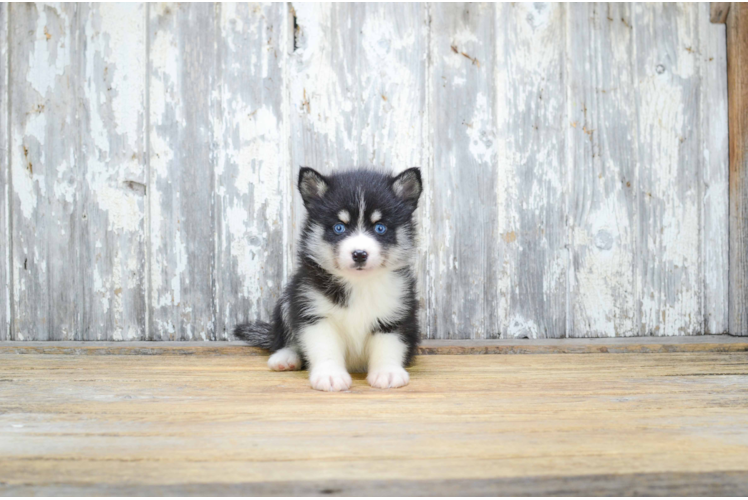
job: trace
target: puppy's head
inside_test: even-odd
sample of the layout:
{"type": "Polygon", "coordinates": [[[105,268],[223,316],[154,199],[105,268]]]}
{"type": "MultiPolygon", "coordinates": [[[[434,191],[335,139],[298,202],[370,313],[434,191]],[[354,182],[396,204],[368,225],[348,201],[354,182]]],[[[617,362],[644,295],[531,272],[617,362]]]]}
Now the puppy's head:
{"type": "Polygon", "coordinates": [[[365,276],[379,269],[398,269],[409,263],[413,253],[414,239],[413,216],[422,188],[419,168],[412,168],[394,176],[366,169],[360,169],[324,176],[313,169],[304,167],[300,170],[298,186],[308,214],[303,237],[302,251],[323,267],[334,274],[352,278],[365,276]]]}

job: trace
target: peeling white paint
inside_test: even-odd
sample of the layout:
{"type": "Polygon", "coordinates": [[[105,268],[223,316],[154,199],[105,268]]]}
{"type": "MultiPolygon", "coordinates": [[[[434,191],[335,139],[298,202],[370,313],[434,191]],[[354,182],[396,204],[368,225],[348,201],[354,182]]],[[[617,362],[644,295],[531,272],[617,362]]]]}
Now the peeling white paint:
{"type": "MultiPolygon", "coordinates": [[[[49,32],[49,24],[57,19],[48,19],[47,9],[55,7],[36,4],[38,17],[34,36],[34,50],[29,56],[29,71],[27,75],[27,81],[40,96],[44,96],[57,85],[58,77],[62,77],[70,65],[70,47],[65,42],[67,38],[51,36],[49,32]],[[41,60],[47,64],[40,64],[41,60]]],[[[63,26],[68,25],[70,21],[63,11],[55,11],[60,18],[59,24],[63,26]]]]}
{"type": "MultiPolygon", "coordinates": [[[[303,213],[290,178],[302,164],[328,171],[363,163],[398,170],[421,165],[426,188],[419,208],[424,329],[430,336],[521,337],[654,334],[675,335],[725,331],[727,315],[727,132],[724,27],[708,24],[708,5],[661,5],[611,6],[621,11],[609,20],[585,6],[549,4],[475,5],[463,16],[462,6],[294,4],[299,30],[298,48],[292,52],[286,5],[213,5],[79,5],[80,16],[64,6],[37,6],[28,11],[34,30],[11,51],[14,64],[11,136],[12,190],[14,315],[61,275],[44,238],[53,233],[67,240],[85,233],[93,261],[85,278],[94,338],[121,340],[143,338],[136,314],[151,314],[152,338],[174,339],[223,337],[236,319],[265,319],[290,269],[293,242],[287,240],[303,213]],[[195,241],[192,196],[209,193],[197,208],[216,240],[195,241]],[[210,61],[194,79],[209,74],[204,93],[193,92],[186,70],[198,61],[210,61]],[[190,158],[181,140],[186,129],[200,137],[201,158],[190,158]],[[205,21],[218,30],[217,38],[194,43],[207,30],[189,30],[205,21]],[[79,146],[58,130],[85,130],[79,146]],[[79,102],[68,102],[65,85],[74,85],[79,102]],[[191,186],[182,176],[215,182],[191,186]],[[197,291],[194,278],[214,280],[197,291]],[[146,31],[151,32],[149,55],[145,50],[146,31]],[[148,244],[150,272],[144,272],[148,244]]],[[[38,317],[28,314],[17,339],[38,338],[31,324],[38,317]]],[[[72,323],[58,326],[57,338],[77,336],[72,323]]]]}

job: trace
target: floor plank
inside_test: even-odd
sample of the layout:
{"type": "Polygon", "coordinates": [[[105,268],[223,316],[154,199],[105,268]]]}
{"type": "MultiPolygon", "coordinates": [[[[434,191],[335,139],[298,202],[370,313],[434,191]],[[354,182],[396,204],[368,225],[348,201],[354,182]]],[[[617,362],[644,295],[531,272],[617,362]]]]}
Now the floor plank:
{"type": "MultiPolygon", "coordinates": [[[[702,336],[610,338],[539,339],[444,340],[434,339],[422,340],[418,353],[422,355],[449,354],[473,355],[478,354],[576,354],[599,353],[663,353],[686,352],[748,352],[748,338],[725,335],[700,335],[702,336]]],[[[190,341],[168,342],[137,341],[127,342],[83,341],[21,342],[0,341],[0,354],[53,354],[84,355],[199,355],[203,356],[226,355],[260,356],[268,354],[264,350],[247,346],[242,342],[222,342],[190,341]]]]}
{"type": "Polygon", "coordinates": [[[412,369],[409,387],[388,391],[370,389],[362,375],[355,375],[352,391],[330,395],[310,390],[305,372],[273,373],[267,369],[265,356],[224,355],[220,356],[83,356],[44,354],[0,354],[0,494],[394,494],[398,492],[500,494],[570,494],[582,492],[613,494],[746,494],[748,482],[748,354],[741,352],[689,352],[637,354],[549,354],[541,356],[420,356],[412,369]]]}

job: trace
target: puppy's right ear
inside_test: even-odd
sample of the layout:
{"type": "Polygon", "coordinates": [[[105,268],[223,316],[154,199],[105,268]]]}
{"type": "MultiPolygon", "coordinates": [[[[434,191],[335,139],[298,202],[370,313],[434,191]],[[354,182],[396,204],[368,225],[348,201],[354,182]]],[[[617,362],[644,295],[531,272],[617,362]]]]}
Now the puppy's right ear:
{"type": "Polygon", "coordinates": [[[299,174],[298,185],[299,190],[305,205],[308,205],[312,200],[322,198],[328,189],[329,185],[327,179],[318,172],[311,168],[305,167],[301,167],[299,174]]]}

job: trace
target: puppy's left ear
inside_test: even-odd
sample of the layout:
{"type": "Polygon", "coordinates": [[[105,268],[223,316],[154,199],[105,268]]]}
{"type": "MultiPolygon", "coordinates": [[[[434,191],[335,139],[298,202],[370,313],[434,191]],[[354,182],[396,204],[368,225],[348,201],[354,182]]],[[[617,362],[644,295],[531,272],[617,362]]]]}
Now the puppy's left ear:
{"type": "Polygon", "coordinates": [[[305,205],[308,205],[312,200],[322,198],[325,194],[329,186],[327,179],[321,174],[312,168],[306,167],[301,167],[298,180],[298,188],[299,190],[305,205]]]}
{"type": "Polygon", "coordinates": [[[395,177],[392,182],[392,188],[396,196],[408,203],[415,209],[422,190],[422,184],[420,170],[417,166],[404,171],[395,177]]]}

